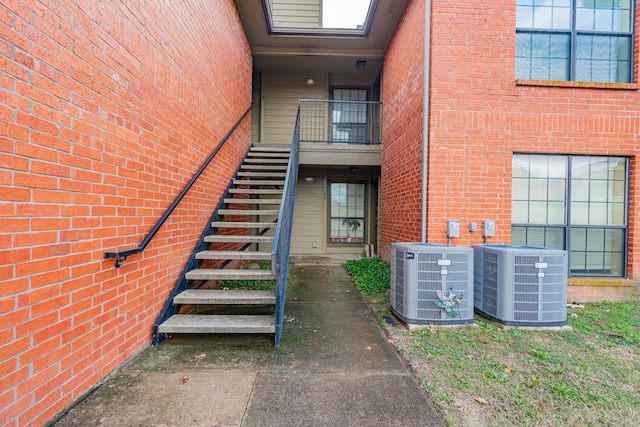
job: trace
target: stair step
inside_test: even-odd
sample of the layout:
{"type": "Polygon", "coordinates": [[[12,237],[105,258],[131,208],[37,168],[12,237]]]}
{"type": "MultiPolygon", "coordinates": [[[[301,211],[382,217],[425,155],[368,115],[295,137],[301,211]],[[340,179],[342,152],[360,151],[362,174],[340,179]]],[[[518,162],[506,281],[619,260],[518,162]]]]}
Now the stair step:
{"type": "Polygon", "coordinates": [[[214,242],[219,243],[241,243],[245,242],[250,243],[269,243],[273,242],[274,237],[270,236],[259,236],[245,235],[241,236],[233,235],[209,235],[204,238],[204,241],[210,243],[214,242]]]}
{"type": "Polygon", "coordinates": [[[242,199],[226,198],[223,203],[230,204],[258,204],[263,205],[261,204],[274,205],[280,205],[282,199],[268,199],[270,198],[260,199],[255,198],[253,199],[242,199]]]}
{"type": "Polygon", "coordinates": [[[271,260],[271,252],[243,251],[214,251],[208,250],[196,253],[196,259],[225,260],[247,260],[256,261],[271,260]]]}
{"type": "Polygon", "coordinates": [[[275,333],[275,315],[209,315],[179,314],[171,317],[161,324],[158,328],[158,333],[266,333],[275,333]]]}
{"type": "Polygon", "coordinates": [[[274,222],[236,222],[230,221],[228,222],[212,222],[211,225],[214,228],[238,228],[245,229],[258,228],[256,229],[265,228],[275,228],[278,224],[274,222]]]}
{"type": "Polygon", "coordinates": [[[274,280],[274,276],[270,270],[256,269],[196,269],[187,272],[185,276],[187,280],[274,280]]]}
{"type": "Polygon", "coordinates": [[[230,194],[237,194],[260,195],[273,194],[275,195],[284,193],[282,189],[246,189],[232,188],[228,190],[230,194]]]}
{"type": "Polygon", "coordinates": [[[219,215],[238,215],[242,216],[253,215],[278,215],[280,210],[268,210],[264,209],[256,210],[240,210],[220,209],[218,211],[219,215]]]}
{"type": "Polygon", "coordinates": [[[289,158],[290,154],[289,152],[283,152],[261,151],[253,151],[253,150],[248,153],[248,156],[256,158],[289,158]]]}
{"type": "Polygon", "coordinates": [[[290,147],[288,146],[272,146],[254,145],[251,149],[250,151],[255,152],[285,152],[289,153],[290,151],[290,147]]]}
{"type": "Polygon", "coordinates": [[[275,291],[237,290],[212,290],[190,289],[182,292],[173,298],[174,304],[227,304],[232,305],[275,304],[276,300],[275,291]]]}
{"type": "Polygon", "coordinates": [[[248,163],[267,164],[265,165],[274,164],[288,164],[290,159],[286,158],[245,158],[243,163],[248,163]]]}
{"type": "Polygon", "coordinates": [[[247,164],[243,164],[242,166],[241,164],[241,169],[246,170],[257,170],[282,171],[286,171],[287,167],[287,165],[259,165],[247,164]]]}
{"type": "Polygon", "coordinates": [[[285,181],[283,180],[248,180],[234,179],[233,183],[236,185],[241,186],[241,185],[248,186],[270,185],[279,186],[284,185],[285,181]]]}
{"type": "Polygon", "coordinates": [[[269,178],[282,178],[286,177],[286,173],[282,172],[238,172],[238,176],[244,177],[269,178]]]}

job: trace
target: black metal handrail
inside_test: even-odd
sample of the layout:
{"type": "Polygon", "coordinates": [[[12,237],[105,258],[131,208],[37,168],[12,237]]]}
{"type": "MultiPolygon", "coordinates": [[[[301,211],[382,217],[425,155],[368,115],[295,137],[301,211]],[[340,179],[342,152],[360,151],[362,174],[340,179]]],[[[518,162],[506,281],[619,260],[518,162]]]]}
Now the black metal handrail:
{"type": "Polygon", "coordinates": [[[350,144],[373,145],[381,145],[381,121],[382,103],[377,101],[322,100],[318,99],[300,99],[299,104],[299,113],[300,141],[304,143],[350,144]]]}
{"type": "Polygon", "coordinates": [[[290,245],[294,206],[297,184],[299,160],[300,126],[300,109],[298,109],[285,181],[283,191],[282,200],[278,216],[271,255],[272,261],[272,272],[276,278],[276,309],[275,332],[275,345],[278,346],[282,335],[282,330],[284,315],[284,310],[289,263],[290,245]]]}
{"type": "Polygon", "coordinates": [[[186,185],[171,204],[142,241],[136,248],[127,250],[112,252],[104,252],[104,259],[115,259],[115,267],[119,268],[122,264],[129,256],[142,252],[150,242],[187,193],[204,171],[216,155],[247,116],[253,106],[250,106],[242,115],[220,142],[186,185]]]}

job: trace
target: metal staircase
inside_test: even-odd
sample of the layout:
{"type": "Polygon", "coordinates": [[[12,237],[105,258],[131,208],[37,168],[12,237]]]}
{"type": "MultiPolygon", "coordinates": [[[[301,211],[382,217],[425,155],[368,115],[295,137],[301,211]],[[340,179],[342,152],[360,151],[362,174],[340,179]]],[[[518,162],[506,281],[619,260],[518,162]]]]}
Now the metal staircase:
{"type": "MultiPolygon", "coordinates": [[[[291,149],[286,146],[260,146],[251,147],[230,186],[213,216],[167,303],[154,328],[154,344],[158,343],[166,334],[193,333],[260,333],[275,334],[277,346],[281,333],[287,267],[282,274],[282,257],[278,255],[273,240],[281,231],[276,221],[283,215],[282,203],[287,173],[293,181],[291,190],[295,196],[295,181],[297,177],[297,156],[294,162],[290,162],[291,149]],[[278,280],[278,289],[273,291],[220,289],[218,285],[222,280],[278,280]],[[271,260],[272,269],[243,268],[244,264],[271,260]],[[236,268],[224,268],[233,264],[236,268]]],[[[289,220],[286,238],[286,257],[284,262],[288,264],[288,243],[291,225],[289,220]]],[[[293,202],[291,194],[289,204],[292,212],[293,202]]]]}

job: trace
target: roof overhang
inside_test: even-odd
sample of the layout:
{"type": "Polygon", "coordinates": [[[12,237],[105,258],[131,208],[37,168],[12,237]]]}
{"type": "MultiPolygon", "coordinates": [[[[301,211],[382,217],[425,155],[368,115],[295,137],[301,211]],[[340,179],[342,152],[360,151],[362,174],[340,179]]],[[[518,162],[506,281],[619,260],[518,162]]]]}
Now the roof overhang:
{"type": "Polygon", "coordinates": [[[254,56],[254,70],[290,70],[319,71],[346,75],[357,74],[367,79],[379,73],[386,48],[406,4],[406,0],[373,0],[364,28],[357,30],[351,30],[284,28],[274,26],[267,0],[236,0],[238,7],[254,56]],[[366,68],[360,70],[356,68],[356,60],[367,60],[366,68]]]}

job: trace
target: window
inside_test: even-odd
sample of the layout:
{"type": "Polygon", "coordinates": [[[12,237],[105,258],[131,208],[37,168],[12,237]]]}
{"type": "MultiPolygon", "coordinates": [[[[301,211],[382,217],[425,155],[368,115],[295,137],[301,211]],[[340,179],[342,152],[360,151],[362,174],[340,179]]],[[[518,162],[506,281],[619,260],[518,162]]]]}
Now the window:
{"type": "Polygon", "coordinates": [[[367,101],[367,89],[333,89],[332,134],[332,141],[340,143],[362,143],[367,142],[367,104],[362,101],[367,101]]]}
{"type": "Polygon", "coordinates": [[[631,83],[632,73],[633,2],[629,0],[517,0],[516,13],[516,79],[565,80],[589,82],[610,82],[631,83]]]}
{"type": "Polygon", "coordinates": [[[533,155],[514,155],[512,174],[512,243],[563,249],[569,250],[570,266],[570,276],[625,276],[627,197],[627,159],[616,157],[557,156],[533,155]]]}
{"type": "Polygon", "coordinates": [[[330,190],[331,201],[330,210],[330,243],[364,243],[365,215],[365,184],[359,183],[330,183],[330,190]]]}

